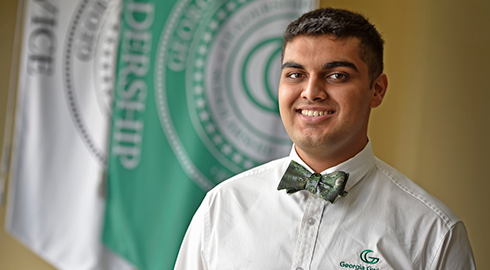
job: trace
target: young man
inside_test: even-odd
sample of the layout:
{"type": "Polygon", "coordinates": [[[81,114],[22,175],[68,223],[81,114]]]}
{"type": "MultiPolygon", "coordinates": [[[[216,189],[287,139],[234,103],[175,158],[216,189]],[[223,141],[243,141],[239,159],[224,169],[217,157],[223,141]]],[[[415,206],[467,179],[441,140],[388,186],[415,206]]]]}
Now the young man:
{"type": "Polygon", "coordinates": [[[383,72],[383,42],[375,27],[360,15],[348,11],[335,9],[319,9],[306,14],[288,26],[284,38],[282,68],[279,90],[279,108],[284,125],[294,144],[290,156],[263,165],[238,175],[224,182],[208,193],[195,215],[184,239],[176,265],[176,269],[372,269],[475,269],[473,256],[464,225],[450,209],[397,171],[374,156],[367,135],[368,122],[371,109],[380,105],[387,89],[387,77],[383,72]]]}

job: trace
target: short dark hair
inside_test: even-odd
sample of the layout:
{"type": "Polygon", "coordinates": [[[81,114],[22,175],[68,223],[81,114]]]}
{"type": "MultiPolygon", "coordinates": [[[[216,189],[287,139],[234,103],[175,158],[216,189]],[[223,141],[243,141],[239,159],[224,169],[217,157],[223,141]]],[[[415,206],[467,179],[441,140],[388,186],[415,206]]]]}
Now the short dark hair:
{"type": "Polygon", "coordinates": [[[383,72],[383,47],[384,42],[381,36],[374,26],[361,14],[342,9],[326,8],[321,8],[306,13],[299,18],[289,24],[285,32],[282,50],[282,59],[284,56],[284,52],[287,44],[292,41],[295,37],[304,35],[309,36],[331,35],[337,38],[352,37],[357,37],[360,41],[360,58],[368,65],[371,82],[371,87],[376,78],[383,72]]]}

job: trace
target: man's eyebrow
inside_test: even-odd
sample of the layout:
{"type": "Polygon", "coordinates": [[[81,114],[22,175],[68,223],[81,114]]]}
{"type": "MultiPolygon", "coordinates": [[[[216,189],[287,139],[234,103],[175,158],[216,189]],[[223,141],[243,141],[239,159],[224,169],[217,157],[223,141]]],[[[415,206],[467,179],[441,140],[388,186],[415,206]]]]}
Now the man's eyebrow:
{"type": "Polygon", "coordinates": [[[305,69],[303,65],[293,62],[286,62],[282,64],[281,69],[290,68],[292,68],[305,69]]]}
{"type": "Polygon", "coordinates": [[[323,69],[330,69],[338,67],[347,67],[351,68],[356,71],[358,72],[358,70],[354,63],[353,63],[349,61],[335,61],[327,63],[323,66],[323,69]]]}
{"type": "MultiPolygon", "coordinates": [[[[358,72],[358,69],[355,64],[349,61],[332,61],[334,62],[329,62],[323,65],[322,69],[330,69],[338,67],[348,67],[358,72]]],[[[294,62],[289,61],[284,63],[283,62],[281,69],[290,68],[304,69],[306,68],[302,65],[294,62]]]]}

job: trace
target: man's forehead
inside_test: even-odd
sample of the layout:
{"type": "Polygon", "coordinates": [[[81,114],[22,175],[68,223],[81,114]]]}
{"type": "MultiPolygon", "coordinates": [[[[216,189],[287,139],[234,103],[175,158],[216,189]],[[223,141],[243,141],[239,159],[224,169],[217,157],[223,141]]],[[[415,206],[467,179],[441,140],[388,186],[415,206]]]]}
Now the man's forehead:
{"type": "MultiPolygon", "coordinates": [[[[300,35],[295,37],[285,44],[285,46],[283,49],[283,56],[282,63],[290,61],[291,54],[308,52],[306,51],[309,49],[304,46],[297,46],[291,47],[291,44],[298,42],[299,39],[303,42],[313,41],[314,42],[321,40],[327,39],[332,41],[338,46],[355,46],[356,56],[360,58],[360,52],[361,46],[360,39],[354,36],[340,37],[330,34],[323,34],[321,35],[300,35]]],[[[321,43],[316,46],[318,47],[323,46],[327,44],[321,43]]],[[[322,51],[317,51],[317,55],[321,55],[322,51]]],[[[342,60],[340,57],[338,60],[342,60]]],[[[317,49],[320,50],[320,48],[317,49]]]]}

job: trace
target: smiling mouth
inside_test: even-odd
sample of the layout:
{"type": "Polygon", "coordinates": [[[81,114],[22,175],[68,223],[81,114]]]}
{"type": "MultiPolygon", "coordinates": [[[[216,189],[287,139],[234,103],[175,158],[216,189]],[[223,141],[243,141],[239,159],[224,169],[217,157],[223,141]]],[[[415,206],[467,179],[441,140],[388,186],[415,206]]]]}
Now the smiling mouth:
{"type": "Polygon", "coordinates": [[[326,111],[308,110],[299,110],[302,115],[313,117],[321,116],[326,115],[330,115],[334,113],[336,111],[330,110],[326,111]]]}

